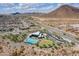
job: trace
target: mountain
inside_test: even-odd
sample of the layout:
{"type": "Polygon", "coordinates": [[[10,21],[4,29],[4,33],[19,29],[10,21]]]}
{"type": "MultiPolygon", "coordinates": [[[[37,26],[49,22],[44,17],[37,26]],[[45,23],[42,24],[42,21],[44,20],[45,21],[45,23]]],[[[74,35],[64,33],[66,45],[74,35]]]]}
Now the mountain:
{"type": "Polygon", "coordinates": [[[67,17],[65,18],[69,17],[67,18],[71,17],[71,18],[75,17],[75,18],[79,17],[79,9],[75,7],[68,5],[63,5],[61,6],[55,10],[47,14],[41,15],[42,16],[38,15],[38,16],[43,17],[57,17],[57,18],[61,17],[59,18],[64,17],[64,18],[67,17]]]}
{"type": "Polygon", "coordinates": [[[18,12],[14,12],[16,13],[10,13],[13,15],[22,14],[18,12]]]}

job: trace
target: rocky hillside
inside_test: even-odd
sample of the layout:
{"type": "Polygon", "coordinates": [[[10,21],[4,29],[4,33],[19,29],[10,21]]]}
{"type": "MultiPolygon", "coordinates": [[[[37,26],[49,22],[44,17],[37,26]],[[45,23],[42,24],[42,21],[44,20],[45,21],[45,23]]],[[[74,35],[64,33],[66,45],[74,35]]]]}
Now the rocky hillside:
{"type": "Polygon", "coordinates": [[[78,17],[79,13],[79,9],[75,7],[67,5],[63,5],[61,6],[55,10],[47,14],[42,14],[37,16],[44,17],[49,17],[60,18],[58,17],[63,18],[78,18],[79,16],[78,17]]]}

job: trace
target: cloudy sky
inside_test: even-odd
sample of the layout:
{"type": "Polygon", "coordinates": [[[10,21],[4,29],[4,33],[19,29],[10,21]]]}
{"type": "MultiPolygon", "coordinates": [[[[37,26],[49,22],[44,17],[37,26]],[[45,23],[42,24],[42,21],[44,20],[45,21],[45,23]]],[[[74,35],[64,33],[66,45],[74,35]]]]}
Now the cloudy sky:
{"type": "MultiPolygon", "coordinates": [[[[45,13],[50,12],[54,10],[62,5],[66,4],[65,3],[61,4],[62,3],[7,3],[3,4],[5,3],[0,3],[0,13],[3,14],[7,13],[5,14],[10,13],[16,13],[14,12],[27,13],[37,12],[41,12],[45,13]]],[[[72,2],[71,4],[67,4],[70,5],[74,6],[78,8],[79,8],[79,4],[77,3],[73,4],[72,2]]]]}

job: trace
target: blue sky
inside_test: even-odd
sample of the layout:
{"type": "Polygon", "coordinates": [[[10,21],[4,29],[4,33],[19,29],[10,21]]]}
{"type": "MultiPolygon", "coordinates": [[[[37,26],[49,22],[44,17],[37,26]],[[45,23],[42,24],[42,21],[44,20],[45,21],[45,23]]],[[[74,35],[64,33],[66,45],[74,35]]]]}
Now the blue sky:
{"type": "MultiPolygon", "coordinates": [[[[39,12],[43,13],[47,13],[52,11],[56,9],[62,5],[66,4],[65,3],[61,4],[62,3],[0,3],[0,12],[1,14],[14,13],[14,12],[27,13],[38,12],[39,14],[39,12]]],[[[76,7],[79,8],[79,4],[77,3],[73,4],[75,3],[72,3],[67,5],[71,5],[76,7]]]]}

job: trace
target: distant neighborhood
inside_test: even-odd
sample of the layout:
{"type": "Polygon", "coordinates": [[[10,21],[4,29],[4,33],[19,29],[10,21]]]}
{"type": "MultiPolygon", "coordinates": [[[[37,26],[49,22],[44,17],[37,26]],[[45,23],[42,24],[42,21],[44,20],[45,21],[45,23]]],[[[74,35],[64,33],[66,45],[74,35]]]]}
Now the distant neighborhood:
{"type": "Polygon", "coordinates": [[[16,34],[20,32],[22,32],[20,31],[28,28],[33,25],[31,21],[27,18],[28,19],[24,18],[27,16],[21,16],[20,18],[20,15],[15,15],[17,16],[13,15],[9,16],[11,15],[3,15],[1,16],[0,17],[0,32],[15,32],[16,34]]]}

